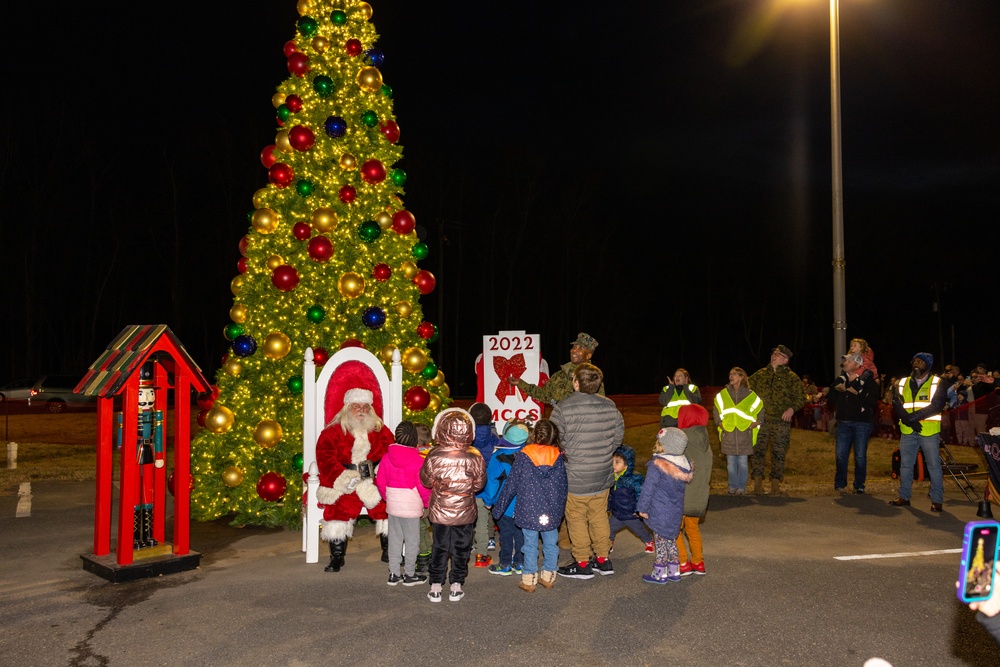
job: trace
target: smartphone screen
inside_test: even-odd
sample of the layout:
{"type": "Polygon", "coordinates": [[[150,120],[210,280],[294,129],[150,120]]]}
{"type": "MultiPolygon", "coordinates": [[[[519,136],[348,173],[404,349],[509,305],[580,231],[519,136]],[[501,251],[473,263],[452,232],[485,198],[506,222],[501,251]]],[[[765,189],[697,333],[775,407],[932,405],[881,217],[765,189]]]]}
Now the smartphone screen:
{"type": "Polygon", "coordinates": [[[1000,531],[1000,524],[994,523],[972,522],[966,526],[959,586],[959,596],[965,602],[981,601],[990,598],[994,584],[995,562],[997,551],[998,531],[1000,531]]]}

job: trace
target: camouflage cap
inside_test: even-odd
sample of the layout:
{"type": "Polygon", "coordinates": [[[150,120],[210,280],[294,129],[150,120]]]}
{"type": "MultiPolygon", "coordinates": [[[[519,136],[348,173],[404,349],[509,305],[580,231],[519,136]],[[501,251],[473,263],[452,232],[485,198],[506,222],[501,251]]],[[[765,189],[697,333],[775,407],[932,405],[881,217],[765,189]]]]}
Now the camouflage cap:
{"type": "Polygon", "coordinates": [[[576,340],[571,343],[571,345],[580,347],[588,350],[592,352],[597,348],[598,342],[593,337],[586,333],[580,332],[578,335],[576,340]]]}
{"type": "Polygon", "coordinates": [[[777,352],[781,354],[790,359],[793,355],[792,351],[785,345],[779,344],[771,352],[777,352]]]}

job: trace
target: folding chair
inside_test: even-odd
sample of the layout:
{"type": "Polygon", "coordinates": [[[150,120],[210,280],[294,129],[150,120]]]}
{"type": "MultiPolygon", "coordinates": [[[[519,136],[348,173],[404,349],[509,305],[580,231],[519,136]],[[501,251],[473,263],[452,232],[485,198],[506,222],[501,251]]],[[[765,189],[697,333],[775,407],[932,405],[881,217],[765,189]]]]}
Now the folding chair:
{"type": "Polygon", "coordinates": [[[970,463],[961,463],[956,460],[943,440],[940,442],[940,451],[942,463],[942,470],[951,476],[951,477],[963,492],[968,500],[976,502],[984,500],[981,496],[967,476],[967,473],[972,473],[978,469],[978,464],[970,463]]]}

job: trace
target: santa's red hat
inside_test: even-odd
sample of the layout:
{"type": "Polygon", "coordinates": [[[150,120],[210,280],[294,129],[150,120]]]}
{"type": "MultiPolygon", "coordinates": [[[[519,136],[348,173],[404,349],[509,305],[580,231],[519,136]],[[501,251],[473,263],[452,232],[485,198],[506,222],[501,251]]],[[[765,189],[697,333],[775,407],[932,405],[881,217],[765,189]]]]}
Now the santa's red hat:
{"type": "Polygon", "coordinates": [[[383,399],[377,379],[371,369],[362,362],[352,360],[343,363],[336,368],[328,384],[324,404],[325,423],[329,423],[332,418],[341,410],[346,403],[368,403],[379,418],[383,420],[383,399]]]}

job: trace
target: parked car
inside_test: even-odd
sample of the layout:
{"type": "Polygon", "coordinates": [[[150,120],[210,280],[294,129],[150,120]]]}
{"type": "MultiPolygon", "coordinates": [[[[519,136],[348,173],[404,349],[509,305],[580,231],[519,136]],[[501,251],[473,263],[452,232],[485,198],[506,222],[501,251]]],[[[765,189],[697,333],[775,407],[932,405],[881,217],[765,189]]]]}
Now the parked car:
{"type": "Polygon", "coordinates": [[[73,390],[83,376],[59,375],[47,375],[37,379],[19,380],[0,387],[0,393],[7,401],[24,401],[29,405],[43,405],[51,413],[60,413],[65,411],[68,405],[79,406],[93,406],[96,402],[96,397],[74,394],[73,390]]]}

